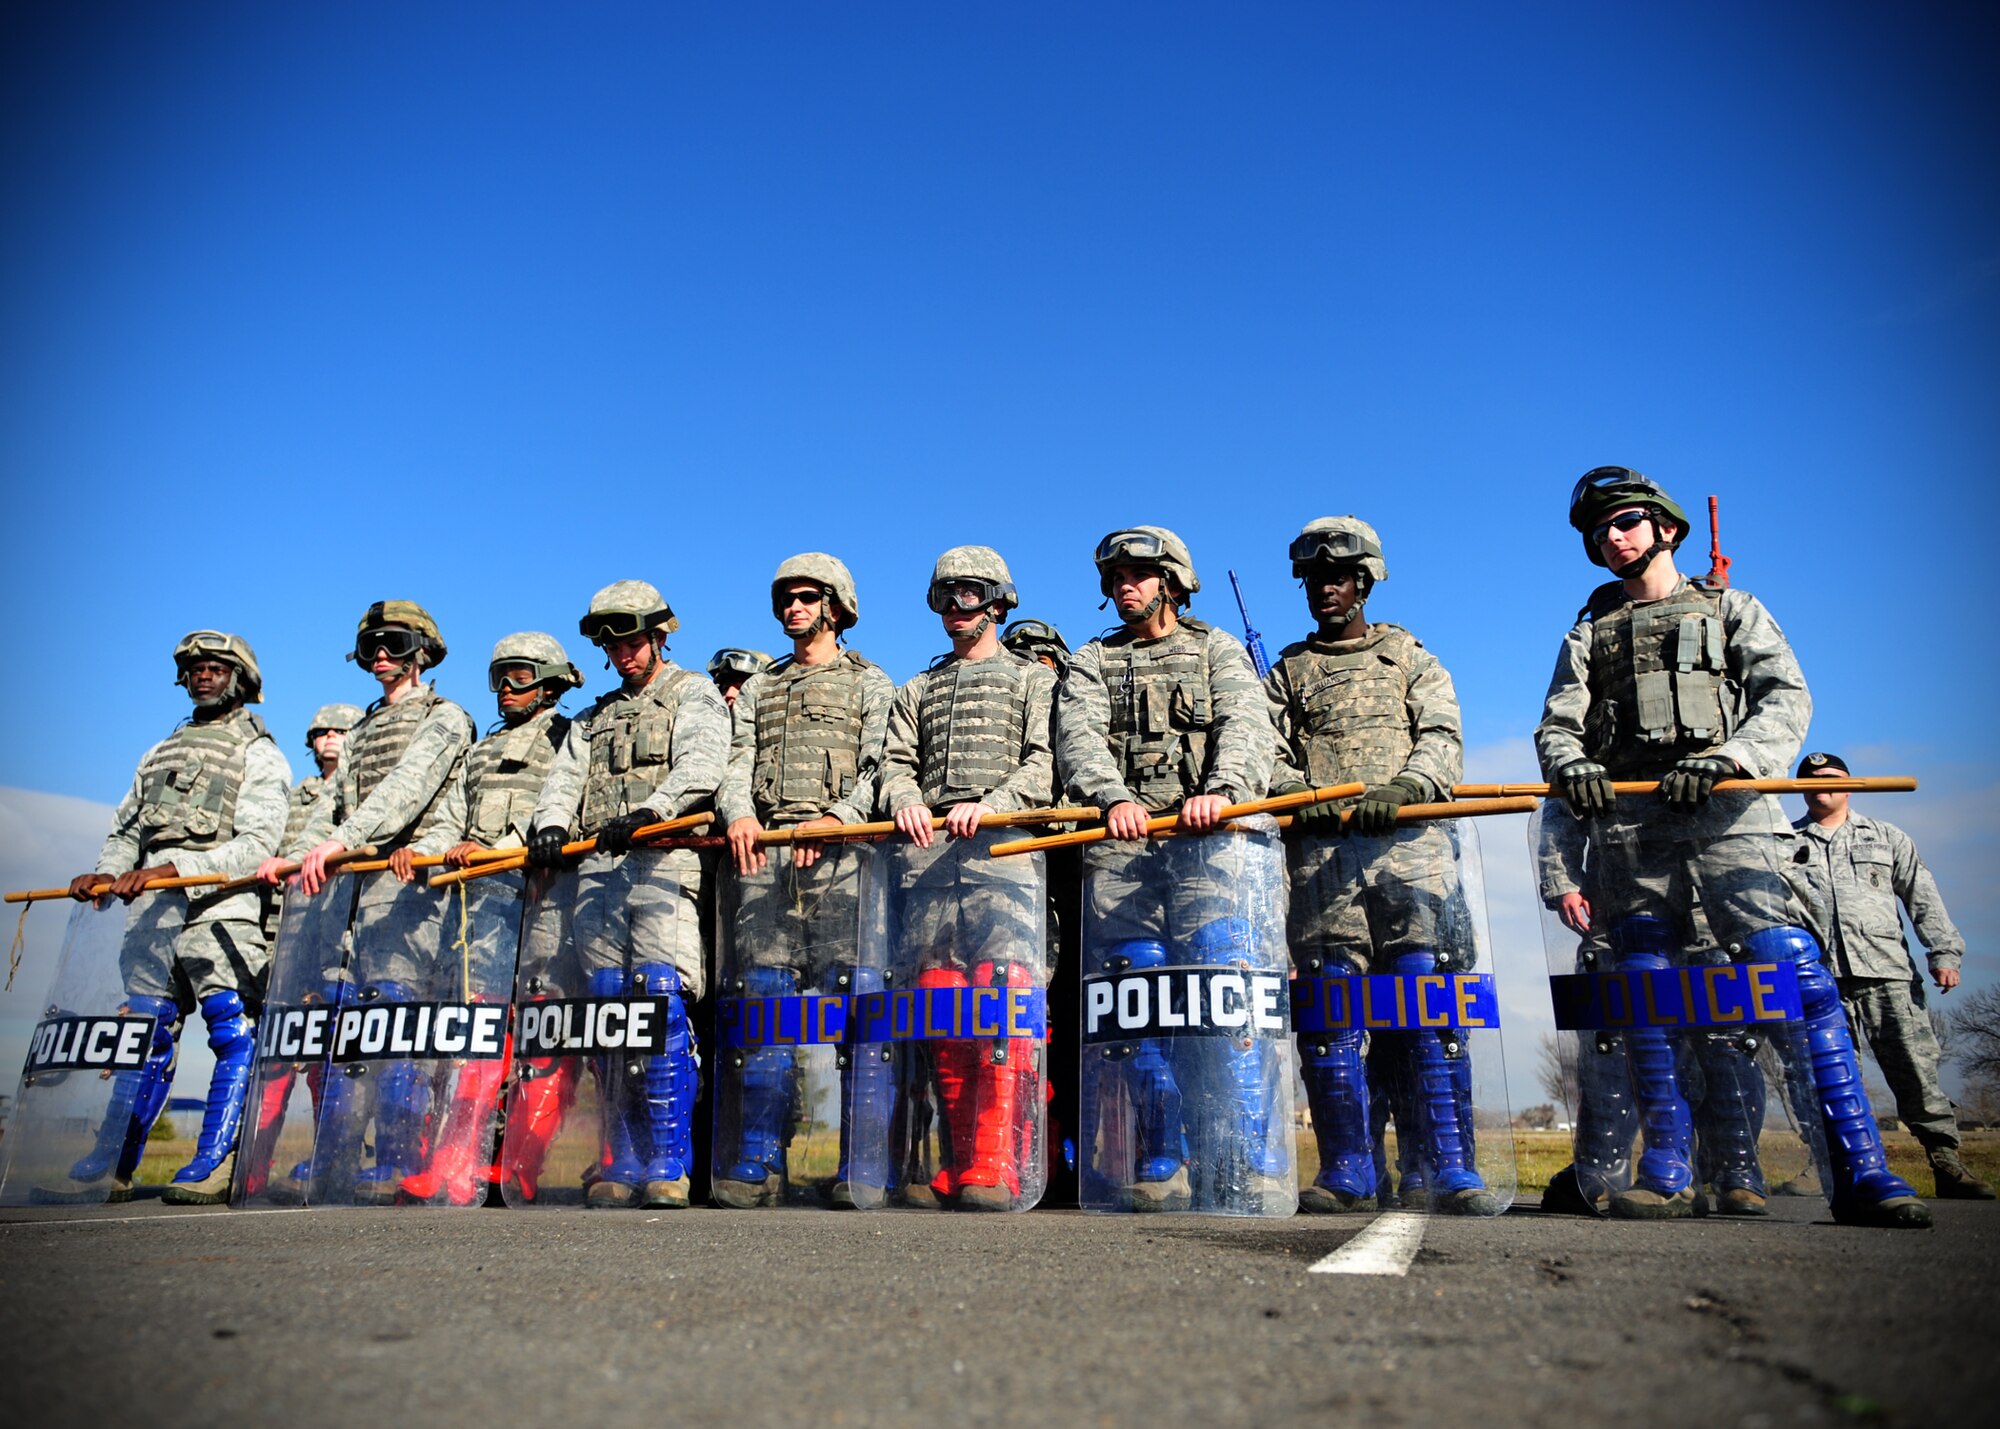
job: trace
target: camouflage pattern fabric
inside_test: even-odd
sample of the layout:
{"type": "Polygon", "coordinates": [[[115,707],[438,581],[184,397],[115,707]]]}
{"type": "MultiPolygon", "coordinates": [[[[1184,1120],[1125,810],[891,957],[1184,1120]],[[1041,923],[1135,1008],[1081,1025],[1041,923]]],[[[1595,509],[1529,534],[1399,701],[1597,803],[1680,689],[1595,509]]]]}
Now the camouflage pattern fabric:
{"type": "Polygon", "coordinates": [[[563,827],[574,837],[587,837],[597,826],[586,822],[594,807],[605,810],[605,817],[647,807],[667,821],[701,808],[714,795],[721,780],[728,751],[728,707],[712,684],[662,659],[654,677],[636,693],[617,688],[600,697],[573,721],[553,760],[533,814],[532,828],[563,827]],[[595,801],[589,797],[593,785],[600,791],[595,801]]]}
{"type": "Polygon", "coordinates": [[[1450,676],[1407,630],[1389,623],[1375,623],[1357,640],[1324,640],[1317,636],[1286,646],[1264,684],[1279,737],[1278,765],[1272,782],[1302,781],[1317,787],[1356,780],[1375,787],[1402,776],[1424,789],[1426,803],[1446,796],[1463,771],[1460,710],[1450,676]]]}
{"type": "Polygon", "coordinates": [[[1939,1070],[1942,1053],[1922,998],[1922,983],[1907,978],[1897,979],[1839,977],[1837,982],[1856,1046],[1867,1042],[1895,1099],[1897,1114],[1924,1148],[1959,1148],[1960,1136],[1952,1104],[1941,1085],[1939,1070]]]}
{"type": "Polygon", "coordinates": [[[897,694],[889,712],[882,763],[880,809],[888,815],[919,804],[938,810],[960,803],[981,802],[1000,812],[1045,806],[1053,795],[1052,704],[1056,681],[1052,672],[1039,662],[1004,650],[990,658],[972,661],[949,657],[910,680],[897,694]]]}
{"type": "Polygon", "coordinates": [[[571,721],[552,708],[544,708],[519,726],[497,728],[473,747],[461,764],[460,777],[449,786],[439,812],[412,846],[419,855],[439,854],[465,838],[489,848],[524,847],[533,812],[558,748],[564,742],[571,721]]]}
{"type": "Polygon", "coordinates": [[[423,835],[425,820],[442,804],[476,732],[471,718],[459,705],[438,696],[432,686],[421,686],[394,705],[377,701],[349,735],[333,779],[333,798],[320,800],[288,855],[295,858],[330,838],[349,848],[372,845],[384,854],[423,835]]]}
{"type": "Polygon", "coordinates": [[[864,822],[874,808],[888,714],[897,691],[880,667],[844,649],[831,663],[809,667],[788,659],[745,680],[733,710],[733,737],[717,806],[723,825],[751,816],[767,827],[785,826],[828,814],[844,823],[864,822]]]}
{"type": "Polygon", "coordinates": [[[1829,830],[1804,817],[1792,825],[1801,837],[1794,879],[1812,886],[1829,907],[1829,924],[1824,942],[1831,966],[1839,978],[1908,980],[1912,961],[1897,908],[1898,899],[1907,908],[1933,972],[1960,966],[1966,942],[1946,912],[1936,882],[1907,834],[1895,825],[1850,810],[1845,822],[1829,830]]]}

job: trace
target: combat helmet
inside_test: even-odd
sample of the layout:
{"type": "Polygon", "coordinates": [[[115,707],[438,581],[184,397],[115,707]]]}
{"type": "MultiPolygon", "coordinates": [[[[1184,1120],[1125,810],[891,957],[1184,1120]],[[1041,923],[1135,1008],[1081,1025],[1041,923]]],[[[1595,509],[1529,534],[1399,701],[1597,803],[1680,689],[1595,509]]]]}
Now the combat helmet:
{"type": "Polygon", "coordinates": [[[516,632],[505,637],[494,646],[488,667],[489,689],[497,694],[506,688],[518,692],[540,686],[548,686],[552,695],[559,697],[564,689],[583,686],[584,678],[555,637],[542,632],[516,632]],[[517,685],[502,676],[502,669],[517,666],[528,666],[534,677],[524,684],[517,685]]]}
{"type": "Polygon", "coordinates": [[[858,602],[852,577],[844,563],[827,553],[808,552],[792,556],[780,563],[771,585],[774,614],[782,619],[781,591],[784,586],[800,583],[815,583],[835,598],[842,608],[842,617],[834,622],[835,630],[844,631],[858,623],[858,602]]]}
{"type": "Polygon", "coordinates": [[[1100,591],[1108,598],[1112,593],[1111,568],[1118,564],[1148,565],[1160,568],[1178,590],[1178,604],[1187,605],[1200,586],[1188,549],[1178,536],[1166,528],[1148,525],[1117,529],[1105,536],[1097,546],[1093,561],[1100,572],[1100,591]]]}
{"type": "Polygon", "coordinates": [[[447,648],[436,622],[422,606],[412,601],[391,599],[376,602],[367,609],[357,624],[355,646],[347,657],[365,669],[371,664],[376,648],[384,649],[392,659],[407,662],[422,654],[425,668],[435,668],[445,662],[447,648]]]}
{"type": "Polygon", "coordinates": [[[600,647],[608,640],[626,638],[648,630],[657,630],[663,635],[679,629],[679,621],[658,589],[647,582],[636,580],[619,580],[601,589],[592,597],[586,614],[579,622],[580,633],[600,647]]]}
{"type": "Polygon", "coordinates": [[[927,605],[941,615],[955,602],[944,590],[945,585],[956,584],[971,587],[976,605],[960,607],[969,610],[1000,604],[1004,612],[1019,606],[1018,594],[1005,561],[994,549],[984,546],[969,545],[950,548],[937,559],[927,591],[927,605]]]}
{"type": "Polygon", "coordinates": [[[349,732],[363,719],[364,713],[358,706],[345,703],[331,703],[321,707],[316,711],[308,725],[306,735],[306,746],[309,752],[313,752],[313,741],[319,734],[330,731],[349,732]]]}
{"type": "Polygon", "coordinates": [[[737,647],[726,647],[715,651],[706,667],[710,678],[719,684],[726,678],[743,679],[768,669],[774,658],[762,651],[737,647]]]}
{"type": "Polygon", "coordinates": [[[189,689],[188,667],[199,660],[216,660],[231,666],[233,674],[218,703],[240,696],[244,704],[260,703],[262,696],[261,672],[252,648],[242,637],[213,630],[197,630],[185,635],[176,646],[173,656],[177,671],[176,684],[189,689]]]}
{"type": "Polygon", "coordinates": [[[1595,565],[1609,568],[1591,536],[1593,528],[1611,512],[1630,507],[1643,507],[1675,523],[1679,530],[1670,543],[1657,540],[1652,548],[1618,574],[1622,577],[1637,577],[1661,550],[1677,551],[1688,535],[1690,525],[1686,512],[1662,487],[1640,473],[1623,466],[1599,466],[1584,474],[1573,488],[1569,506],[1569,522],[1579,533],[1588,559],[1595,565]]]}
{"type": "Polygon", "coordinates": [[[1070,650],[1057,628],[1039,619],[1023,618],[1010,623],[1002,630],[1001,641],[1003,647],[1033,659],[1047,657],[1053,660],[1058,677],[1067,673],[1070,650]]]}
{"type": "Polygon", "coordinates": [[[1355,566],[1365,572],[1371,584],[1387,579],[1386,562],[1377,532],[1369,523],[1350,515],[1317,518],[1309,522],[1291,544],[1289,552],[1293,577],[1304,578],[1313,566],[1355,566]]]}

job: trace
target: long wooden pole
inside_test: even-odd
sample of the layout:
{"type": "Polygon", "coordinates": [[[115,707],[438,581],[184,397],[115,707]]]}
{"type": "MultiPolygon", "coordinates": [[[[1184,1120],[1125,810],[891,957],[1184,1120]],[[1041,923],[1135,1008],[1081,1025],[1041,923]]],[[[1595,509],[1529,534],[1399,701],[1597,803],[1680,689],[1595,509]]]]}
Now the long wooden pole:
{"type": "MultiPolygon", "coordinates": [[[[1913,792],[1919,787],[1913,776],[1826,777],[1759,779],[1731,779],[1718,781],[1713,788],[1714,793],[1747,792],[1782,794],[1817,792],[1878,793],[1913,792]]],[[[1461,784],[1453,786],[1453,796],[1463,798],[1560,795],[1561,788],[1547,783],[1524,782],[1488,784],[1461,784]]],[[[1620,794],[1639,794],[1657,792],[1660,781],[1613,781],[1613,789],[1620,794]]]]}
{"type": "MultiPolygon", "coordinates": [[[[1477,799],[1441,803],[1404,805],[1397,812],[1397,823],[1447,820],[1458,818],[1533,813],[1541,801],[1532,797],[1520,797],[1477,799]]],[[[1295,828],[1299,826],[1295,815],[1279,815],[1276,820],[1280,828],[1295,828]]],[[[1187,836],[1188,830],[1169,829],[1148,837],[1165,838],[1187,836]]],[[[1349,810],[1340,815],[1342,827],[1350,825],[1355,811],[1349,810]]],[[[1228,831],[1235,832],[1247,831],[1232,826],[1228,831]]]]}
{"type": "MultiPolygon", "coordinates": [[[[141,886],[141,891],[147,891],[221,885],[225,880],[220,874],[150,880],[141,886]]],[[[67,898],[71,896],[69,887],[8,892],[4,896],[4,903],[27,903],[67,898]]],[[[96,887],[92,896],[102,896],[108,892],[114,879],[107,874],[102,884],[96,887]]]]}
{"type": "MultiPolygon", "coordinates": [[[[1369,786],[1356,782],[1264,798],[1224,807],[1217,817],[1222,820],[1263,813],[1276,813],[1360,794],[1369,786]]],[[[1108,838],[1108,830],[1100,827],[995,845],[989,852],[995,858],[1046,849],[1098,842],[1108,838]]],[[[1164,814],[1147,819],[1146,830],[1149,835],[1176,827],[1180,814],[1164,814]]]]}

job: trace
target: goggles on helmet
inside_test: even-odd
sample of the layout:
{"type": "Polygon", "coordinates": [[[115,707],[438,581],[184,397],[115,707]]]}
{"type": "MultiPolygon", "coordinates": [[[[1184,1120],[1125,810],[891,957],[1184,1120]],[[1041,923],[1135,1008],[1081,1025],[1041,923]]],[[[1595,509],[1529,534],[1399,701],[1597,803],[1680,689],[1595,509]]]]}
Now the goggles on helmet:
{"type": "Polygon", "coordinates": [[[602,645],[608,640],[629,638],[647,631],[658,617],[654,614],[631,611],[604,611],[589,614],[580,621],[580,632],[594,644],[602,645]]]}
{"type": "Polygon", "coordinates": [[[1060,643],[1060,637],[1055,630],[1046,623],[1038,620],[1023,620],[1010,625],[1003,633],[1003,640],[1010,641],[1060,643]]]}
{"type": "Polygon", "coordinates": [[[1572,509],[1589,494],[1608,494],[1621,491],[1643,492],[1662,497],[1666,496],[1665,490],[1648,478],[1628,468],[1613,466],[1605,466],[1592,469],[1580,478],[1573,489],[1570,501],[1572,509]]]}
{"type": "Polygon", "coordinates": [[[357,636],[354,649],[354,660],[365,668],[372,662],[378,648],[392,660],[401,661],[414,656],[421,647],[423,637],[416,631],[404,626],[384,626],[362,630],[357,636]]]}
{"type": "Polygon", "coordinates": [[[1332,565],[1357,563],[1365,556],[1382,556],[1381,551],[1357,532],[1343,530],[1305,533],[1293,539],[1289,549],[1289,557],[1295,568],[1316,564],[1332,565]]]}
{"type": "Polygon", "coordinates": [[[207,658],[218,659],[233,663],[241,658],[234,653],[232,638],[223,633],[211,630],[204,630],[189,633],[175,652],[177,661],[184,664],[207,658]]]}
{"type": "Polygon", "coordinates": [[[749,651],[733,648],[716,651],[710,662],[710,671],[713,676],[732,675],[744,677],[757,673],[760,668],[756,657],[749,651]]]}
{"type": "Polygon", "coordinates": [[[526,693],[545,683],[546,677],[535,674],[532,666],[526,662],[515,660],[494,661],[489,667],[489,690],[495,693],[508,692],[517,694],[526,693]],[[525,668],[530,669],[530,677],[525,680],[514,679],[505,674],[507,670],[525,668]]]}
{"type": "Polygon", "coordinates": [[[956,578],[933,583],[927,593],[927,605],[936,613],[943,614],[954,608],[962,612],[972,612],[990,605],[1009,603],[1015,596],[1014,587],[1009,583],[970,578],[956,578]]]}
{"type": "Polygon", "coordinates": [[[1094,559],[1100,567],[1116,563],[1139,564],[1160,564],[1168,555],[1166,543],[1158,536],[1148,532],[1133,530],[1122,530],[1107,535],[1098,545],[1094,559]]]}

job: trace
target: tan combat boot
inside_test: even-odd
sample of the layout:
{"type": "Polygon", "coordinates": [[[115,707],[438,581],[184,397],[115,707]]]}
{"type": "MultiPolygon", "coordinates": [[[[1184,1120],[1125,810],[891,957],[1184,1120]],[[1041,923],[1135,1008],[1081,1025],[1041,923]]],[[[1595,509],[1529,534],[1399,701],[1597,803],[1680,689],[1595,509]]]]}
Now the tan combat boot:
{"type": "Polygon", "coordinates": [[[1993,1200],[1997,1196],[1994,1187],[1974,1176],[1964,1164],[1955,1148],[1941,1146],[1927,1149],[1927,1156],[1934,1174],[1936,1199],[1953,1199],[1993,1200]]]}

